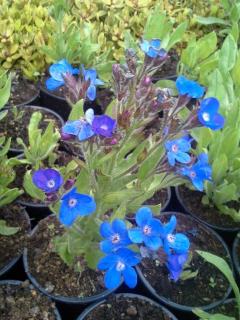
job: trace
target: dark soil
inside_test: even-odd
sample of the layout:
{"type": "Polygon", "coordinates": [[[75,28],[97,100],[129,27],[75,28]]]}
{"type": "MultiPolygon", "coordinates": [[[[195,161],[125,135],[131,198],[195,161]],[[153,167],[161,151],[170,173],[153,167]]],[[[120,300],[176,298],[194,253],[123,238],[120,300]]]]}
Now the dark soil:
{"type": "MultiPolygon", "coordinates": [[[[193,307],[200,307],[215,302],[224,297],[228,289],[229,285],[223,274],[214,266],[204,261],[195,251],[200,250],[207,251],[217,255],[229,261],[229,257],[223,245],[213,233],[188,215],[180,214],[176,215],[178,222],[176,232],[182,232],[188,236],[191,244],[190,250],[192,255],[192,258],[190,264],[190,269],[193,273],[198,270],[197,276],[191,279],[185,280],[179,280],[176,282],[169,280],[169,274],[167,268],[156,261],[145,259],[140,267],[145,277],[156,291],[158,295],[178,304],[193,307]]],[[[169,221],[171,214],[162,214],[160,220],[165,223],[169,221]]]]}
{"type": "Polygon", "coordinates": [[[164,79],[168,77],[173,76],[177,74],[177,66],[179,59],[177,52],[173,49],[169,51],[169,57],[167,61],[165,62],[160,71],[159,71],[153,75],[153,81],[157,81],[161,79],[162,78],[164,79]]]}
{"type": "Polygon", "coordinates": [[[168,199],[168,190],[166,189],[162,189],[158,191],[153,195],[153,197],[144,202],[143,205],[156,205],[161,204],[162,209],[165,205],[168,199]]]}
{"type": "Polygon", "coordinates": [[[91,311],[89,315],[84,318],[87,320],[118,320],[122,319],[127,320],[168,320],[172,319],[159,307],[147,301],[141,299],[133,298],[127,298],[123,296],[110,296],[107,301],[101,304],[95,309],[91,311]]]}
{"type": "Polygon", "coordinates": [[[11,91],[11,95],[9,100],[8,103],[9,106],[15,106],[28,103],[38,94],[39,90],[35,84],[17,74],[16,75],[12,80],[11,91]]]}
{"type": "Polygon", "coordinates": [[[230,299],[232,300],[227,300],[225,303],[220,305],[213,309],[212,309],[210,313],[214,314],[217,313],[224,314],[222,315],[228,316],[235,317],[235,319],[238,319],[238,310],[237,305],[234,299],[230,299]]]}
{"type": "Polygon", "coordinates": [[[179,194],[182,199],[184,205],[188,211],[203,221],[210,224],[214,226],[225,228],[240,228],[240,222],[236,222],[228,215],[223,214],[215,207],[211,207],[204,205],[203,205],[201,201],[204,194],[204,193],[197,191],[188,189],[188,188],[182,186],[178,188],[179,194]]]}
{"type": "Polygon", "coordinates": [[[55,313],[54,315],[55,304],[50,300],[46,297],[42,295],[31,286],[30,286],[28,280],[19,285],[8,284],[0,285],[0,319],[3,320],[55,320],[56,318],[55,313]]]}
{"type": "Polygon", "coordinates": [[[38,283],[50,293],[54,295],[58,295],[70,297],[86,297],[98,294],[105,291],[103,280],[103,274],[87,268],[80,273],[77,272],[72,268],[65,264],[58,254],[54,252],[53,239],[54,237],[62,234],[64,230],[64,227],[60,225],[56,217],[54,216],[50,216],[45,219],[41,220],[36,231],[32,236],[29,242],[28,249],[28,260],[30,272],[36,279],[38,283]]]}
{"type": "Polygon", "coordinates": [[[24,111],[21,117],[19,114],[19,118],[15,118],[12,110],[9,110],[6,116],[2,122],[1,120],[0,127],[0,136],[12,137],[11,148],[22,149],[22,146],[19,146],[17,142],[17,137],[22,138],[25,143],[28,144],[28,133],[27,129],[32,115],[34,112],[39,111],[42,113],[42,119],[39,124],[39,128],[44,130],[48,126],[49,122],[53,122],[55,127],[59,129],[62,127],[62,122],[51,113],[47,112],[46,109],[39,109],[32,107],[25,106],[21,106],[17,108],[18,112],[24,111]]]}
{"type": "Polygon", "coordinates": [[[6,236],[0,235],[0,270],[6,265],[14,258],[20,255],[22,252],[27,240],[28,233],[30,230],[30,224],[22,207],[16,204],[12,204],[1,208],[0,213],[0,219],[7,221],[7,226],[12,227],[17,227],[21,229],[15,234],[10,236],[6,236]]]}

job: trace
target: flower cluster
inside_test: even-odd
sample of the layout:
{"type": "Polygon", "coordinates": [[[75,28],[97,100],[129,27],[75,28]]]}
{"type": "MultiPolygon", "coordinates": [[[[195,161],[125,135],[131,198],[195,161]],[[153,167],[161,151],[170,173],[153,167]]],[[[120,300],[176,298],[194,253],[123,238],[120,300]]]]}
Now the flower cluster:
{"type": "Polygon", "coordinates": [[[145,251],[144,256],[152,257],[156,257],[158,251],[161,247],[167,256],[165,264],[170,273],[170,278],[177,282],[183,269],[184,265],[188,258],[188,252],[190,245],[188,238],[183,233],[173,233],[176,227],[176,217],[172,216],[169,222],[165,225],[158,219],[154,218],[149,207],[141,207],[136,214],[136,222],[137,226],[128,230],[124,221],[117,219],[112,222],[112,226],[109,222],[103,222],[100,228],[100,235],[106,239],[100,242],[100,249],[107,255],[99,260],[98,267],[101,270],[107,270],[105,277],[105,284],[108,289],[116,288],[120,284],[122,275],[126,284],[131,288],[135,287],[137,283],[137,276],[133,266],[136,266],[141,260],[141,256],[127,247],[132,244],[136,244],[141,245],[141,252],[145,251]]]}

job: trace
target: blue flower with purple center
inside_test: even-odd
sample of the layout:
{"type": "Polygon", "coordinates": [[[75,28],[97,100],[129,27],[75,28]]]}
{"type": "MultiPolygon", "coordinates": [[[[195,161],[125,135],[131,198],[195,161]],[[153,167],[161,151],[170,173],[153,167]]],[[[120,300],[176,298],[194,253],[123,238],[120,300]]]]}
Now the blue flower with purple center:
{"type": "Polygon", "coordinates": [[[172,254],[168,255],[166,265],[170,273],[170,279],[171,279],[176,282],[179,279],[184,267],[184,266],[188,259],[188,253],[184,253],[182,254],[172,254]]]}
{"type": "Polygon", "coordinates": [[[126,225],[124,221],[119,219],[115,219],[112,223],[112,225],[108,222],[103,222],[100,227],[100,233],[102,237],[107,239],[100,242],[100,248],[103,252],[108,253],[109,253],[118,249],[122,247],[128,246],[131,242],[128,235],[128,231],[126,227],[126,225]]]}
{"type": "Polygon", "coordinates": [[[183,76],[179,76],[176,81],[176,86],[178,91],[180,95],[187,95],[188,97],[195,98],[197,99],[202,97],[204,95],[205,89],[205,88],[201,86],[196,82],[188,79],[183,76]]]}
{"type": "Polygon", "coordinates": [[[77,218],[77,217],[82,216],[87,216],[93,213],[96,209],[96,204],[94,198],[90,196],[85,194],[81,194],[77,192],[77,188],[75,187],[61,198],[61,202],[59,218],[60,222],[66,226],[71,226],[77,218]]]}
{"type": "Polygon", "coordinates": [[[153,218],[152,212],[150,208],[146,207],[142,207],[137,211],[136,216],[136,222],[138,226],[137,228],[133,228],[128,231],[128,234],[131,241],[138,244],[144,243],[148,248],[152,250],[156,250],[163,245],[162,241],[159,235],[162,233],[162,227],[161,222],[157,219],[153,218]]]}
{"type": "Polygon", "coordinates": [[[219,107],[219,102],[216,98],[212,97],[205,99],[201,101],[200,106],[200,108],[198,112],[198,118],[201,124],[213,130],[218,130],[223,128],[224,126],[225,121],[223,116],[218,113],[219,107]]]}
{"type": "Polygon", "coordinates": [[[167,53],[162,47],[161,49],[161,40],[159,39],[153,39],[150,41],[144,40],[140,43],[140,47],[141,49],[148,57],[153,58],[161,57],[165,57],[167,53]]]}
{"type": "Polygon", "coordinates": [[[200,191],[203,191],[204,187],[204,181],[207,180],[211,181],[212,171],[212,169],[208,162],[208,158],[207,154],[203,153],[198,156],[198,161],[193,165],[189,167],[187,167],[181,168],[179,172],[183,175],[188,177],[191,181],[195,188],[200,191]]]}
{"type": "Polygon", "coordinates": [[[113,134],[116,128],[116,126],[117,124],[115,119],[113,119],[107,115],[102,115],[98,116],[95,116],[92,123],[92,129],[95,134],[105,137],[110,138],[113,134]]]}
{"type": "Polygon", "coordinates": [[[105,84],[104,83],[104,82],[97,78],[97,73],[95,69],[84,69],[84,66],[82,66],[82,70],[83,76],[85,81],[89,81],[90,82],[89,86],[87,90],[87,96],[90,101],[91,101],[95,100],[96,96],[96,86],[105,84]]]}
{"type": "Polygon", "coordinates": [[[185,164],[190,162],[191,161],[191,157],[190,156],[187,152],[191,149],[191,145],[189,137],[186,136],[175,140],[170,140],[165,143],[165,147],[167,151],[167,155],[169,163],[172,166],[174,166],[176,161],[180,162],[185,164]]]}
{"type": "Polygon", "coordinates": [[[110,290],[117,288],[120,284],[123,276],[124,281],[129,288],[134,288],[137,283],[137,275],[135,270],[133,267],[137,265],[140,261],[140,257],[136,253],[131,250],[127,248],[119,248],[118,250],[100,259],[98,266],[97,266],[99,270],[107,270],[105,274],[104,281],[106,288],[110,290]]]}
{"type": "Polygon", "coordinates": [[[56,63],[51,65],[49,69],[49,72],[51,77],[46,80],[46,88],[50,91],[52,91],[64,85],[65,84],[64,80],[64,76],[67,74],[74,75],[78,75],[79,73],[79,69],[77,68],[73,68],[66,59],[62,59],[56,63]]]}
{"type": "Polygon", "coordinates": [[[57,192],[63,184],[64,181],[62,176],[61,175],[57,170],[49,168],[50,169],[40,169],[34,172],[32,179],[33,183],[46,194],[57,192]]]}

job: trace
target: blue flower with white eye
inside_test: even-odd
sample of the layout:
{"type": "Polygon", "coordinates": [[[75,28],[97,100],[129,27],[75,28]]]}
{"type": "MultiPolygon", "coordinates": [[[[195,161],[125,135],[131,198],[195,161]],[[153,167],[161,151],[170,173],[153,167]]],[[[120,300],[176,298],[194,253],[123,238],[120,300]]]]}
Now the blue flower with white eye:
{"type": "Polygon", "coordinates": [[[198,118],[201,124],[213,130],[218,130],[223,128],[224,126],[225,121],[223,116],[218,113],[219,107],[219,102],[216,98],[212,97],[204,99],[203,99],[200,104],[200,108],[198,112],[198,118]]]}
{"type": "Polygon", "coordinates": [[[105,137],[110,138],[113,134],[115,130],[117,125],[117,121],[107,115],[102,115],[94,117],[92,124],[92,129],[95,134],[105,137]]]}
{"type": "Polygon", "coordinates": [[[133,228],[128,231],[128,234],[131,241],[138,244],[143,243],[150,249],[152,250],[156,250],[160,247],[162,246],[162,241],[159,235],[162,231],[162,227],[161,222],[157,219],[153,218],[152,212],[150,208],[146,207],[142,207],[137,211],[136,216],[136,222],[138,226],[137,228],[133,228]]]}
{"type": "Polygon", "coordinates": [[[188,238],[184,234],[180,233],[173,234],[174,231],[176,227],[177,221],[175,216],[171,216],[170,220],[167,224],[163,225],[162,226],[162,230],[161,237],[163,240],[163,247],[166,254],[169,255],[174,251],[174,253],[179,254],[183,254],[187,252],[190,246],[190,243],[188,238]]]}
{"type": "Polygon", "coordinates": [[[66,59],[62,59],[56,63],[51,65],[49,69],[49,72],[51,77],[46,80],[46,88],[50,91],[52,91],[64,85],[64,78],[63,76],[67,74],[76,75],[80,74],[79,73],[79,69],[77,68],[73,68],[68,62],[66,59]]]}
{"type": "Polygon", "coordinates": [[[82,66],[82,70],[83,76],[85,81],[89,81],[90,82],[89,86],[87,90],[87,96],[90,101],[91,101],[95,100],[96,96],[96,86],[105,84],[104,83],[104,82],[97,78],[97,73],[95,69],[84,69],[84,66],[82,66]]]}
{"type": "Polygon", "coordinates": [[[203,153],[198,156],[198,161],[193,165],[189,167],[187,167],[181,168],[179,172],[183,175],[188,177],[190,178],[192,183],[197,190],[202,191],[203,191],[204,187],[204,181],[207,180],[211,181],[212,171],[212,169],[208,162],[208,158],[207,154],[203,153]]]}
{"type": "Polygon", "coordinates": [[[79,216],[87,216],[93,213],[96,209],[96,204],[94,198],[90,196],[85,194],[81,194],[77,192],[77,188],[73,188],[71,191],[66,194],[61,198],[61,202],[59,218],[60,222],[66,226],[70,227],[74,222],[77,218],[79,216]]]}
{"type": "Polygon", "coordinates": [[[123,277],[124,281],[129,288],[134,288],[137,283],[137,275],[135,270],[133,267],[137,265],[140,261],[140,257],[136,253],[131,250],[127,248],[119,248],[118,250],[100,259],[98,266],[97,266],[99,270],[107,270],[105,274],[104,281],[106,288],[111,290],[119,286],[121,282],[121,278],[123,277]]]}
{"type": "Polygon", "coordinates": [[[179,279],[182,272],[185,264],[187,261],[188,257],[188,253],[185,253],[181,254],[172,254],[168,255],[166,265],[170,273],[170,279],[171,279],[176,282],[179,279]]]}
{"type": "Polygon", "coordinates": [[[63,184],[64,181],[62,176],[61,175],[57,170],[49,168],[50,169],[40,169],[34,172],[32,179],[33,183],[40,189],[47,194],[49,193],[53,193],[59,190],[59,189],[63,184]]]}
{"type": "Polygon", "coordinates": [[[191,161],[191,157],[190,156],[187,152],[191,149],[191,145],[189,137],[186,136],[181,138],[173,140],[170,140],[165,143],[165,147],[167,151],[167,155],[168,159],[170,165],[173,166],[175,165],[175,161],[177,161],[185,164],[190,162],[191,161]]]}
{"type": "Polygon", "coordinates": [[[165,57],[167,53],[162,47],[161,49],[161,40],[159,39],[153,39],[150,41],[144,40],[140,43],[140,47],[141,49],[148,57],[153,58],[161,57],[165,57]]]}
{"type": "Polygon", "coordinates": [[[128,231],[126,227],[126,225],[124,221],[119,219],[115,219],[112,223],[112,225],[108,222],[103,222],[100,227],[100,233],[102,237],[107,239],[100,242],[100,248],[103,252],[108,253],[109,253],[118,249],[122,247],[128,246],[131,242],[128,235],[128,231]]]}
{"type": "Polygon", "coordinates": [[[176,86],[178,91],[180,95],[186,95],[192,98],[196,98],[196,99],[200,98],[204,95],[205,89],[205,88],[201,86],[196,82],[188,79],[183,76],[179,76],[176,81],[176,86]]]}

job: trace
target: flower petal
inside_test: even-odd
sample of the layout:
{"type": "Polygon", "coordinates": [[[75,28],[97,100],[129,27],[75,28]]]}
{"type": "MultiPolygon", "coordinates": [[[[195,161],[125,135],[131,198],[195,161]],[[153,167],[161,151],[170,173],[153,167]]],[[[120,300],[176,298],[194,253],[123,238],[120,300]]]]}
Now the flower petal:
{"type": "Polygon", "coordinates": [[[110,268],[113,268],[116,264],[118,260],[118,258],[115,254],[112,254],[108,255],[100,259],[100,261],[98,263],[97,268],[100,270],[106,270],[110,268]]]}
{"type": "Polygon", "coordinates": [[[64,81],[62,81],[56,80],[51,77],[47,79],[45,84],[47,89],[47,90],[52,91],[53,91],[60,87],[64,85],[64,81]]]}
{"type": "Polygon", "coordinates": [[[112,268],[108,270],[107,271],[104,278],[104,282],[107,289],[112,290],[110,289],[114,289],[120,285],[121,279],[121,273],[119,271],[118,272],[114,266],[113,268],[112,268]]]}
{"type": "Polygon", "coordinates": [[[184,163],[185,164],[190,162],[191,160],[191,159],[190,155],[184,152],[179,151],[175,156],[177,161],[181,163],[184,163]]]}
{"type": "Polygon", "coordinates": [[[96,97],[96,89],[95,85],[90,85],[87,90],[87,96],[90,101],[94,101],[96,97]]]}
{"type": "Polygon", "coordinates": [[[112,228],[115,233],[124,234],[127,230],[126,225],[124,221],[120,219],[115,219],[112,223],[112,228]]]}
{"type": "Polygon", "coordinates": [[[126,267],[123,271],[123,273],[124,281],[129,288],[134,288],[137,284],[137,274],[134,268],[130,267],[131,266],[126,266],[126,267]]]}
{"type": "Polygon", "coordinates": [[[139,244],[143,242],[143,234],[141,229],[139,228],[134,228],[129,230],[128,231],[128,235],[130,239],[133,243],[139,243],[139,244]]]}
{"type": "Polygon", "coordinates": [[[82,126],[82,120],[78,120],[74,121],[70,121],[66,122],[64,126],[62,128],[62,132],[66,134],[70,134],[76,136],[77,136],[82,126]]]}
{"type": "Polygon", "coordinates": [[[69,209],[68,205],[64,202],[62,202],[60,207],[59,218],[60,222],[66,226],[70,227],[73,224],[76,219],[78,215],[76,211],[77,210],[69,210],[69,209]]]}
{"type": "Polygon", "coordinates": [[[178,233],[174,235],[175,239],[174,242],[170,243],[169,242],[169,246],[173,249],[176,254],[182,254],[186,253],[189,249],[190,245],[189,239],[183,234],[182,233],[178,233]]]}
{"type": "Polygon", "coordinates": [[[156,236],[145,236],[144,238],[144,242],[146,246],[152,250],[156,250],[160,248],[163,244],[162,239],[160,237],[156,236]]]}
{"type": "Polygon", "coordinates": [[[100,229],[100,233],[103,238],[107,238],[111,237],[114,233],[111,226],[109,222],[105,221],[101,224],[100,229]]]}
{"type": "Polygon", "coordinates": [[[113,251],[114,247],[114,246],[110,240],[105,240],[100,242],[100,247],[101,251],[103,251],[105,253],[111,253],[113,251]]]}
{"type": "Polygon", "coordinates": [[[141,207],[136,213],[136,221],[138,226],[142,227],[146,225],[151,218],[152,220],[152,212],[150,208],[146,207],[141,207]]]}

